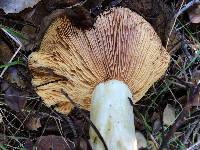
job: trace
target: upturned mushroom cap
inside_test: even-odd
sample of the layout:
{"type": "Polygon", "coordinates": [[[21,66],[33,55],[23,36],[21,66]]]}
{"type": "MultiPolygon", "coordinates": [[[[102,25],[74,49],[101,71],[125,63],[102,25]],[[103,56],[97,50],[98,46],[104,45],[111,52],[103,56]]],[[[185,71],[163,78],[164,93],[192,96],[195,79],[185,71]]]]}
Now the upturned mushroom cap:
{"type": "Polygon", "coordinates": [[[62,89],[67,92],[74,102],[80,104],[82,108],[89,110],[90,108],[90,101],[92,93],[96,85],[101,82],[112,79],[116,79],[125,82],[133,93],[133,102],[135,103],[141,99],[154,82],[158,80],[165,72],[168,66],[170,56],[163,47],[159,38],[150,24],[137,14],[126,8],[114,8],[109,11],[105,12],[98,17],[93,29],[87,30],[82,30],[74,27],[66,16],[59,17],[54,21],[48,29],[42,41],[39,51],[31,54],[29,58],[29,67],[32,73],[32,82],[38,95],[41,96],[44,101],[48,106],[55,105],[60,112],[67,113],[71,110],[72,106],[71,104],[61,92],[62,89]]]}

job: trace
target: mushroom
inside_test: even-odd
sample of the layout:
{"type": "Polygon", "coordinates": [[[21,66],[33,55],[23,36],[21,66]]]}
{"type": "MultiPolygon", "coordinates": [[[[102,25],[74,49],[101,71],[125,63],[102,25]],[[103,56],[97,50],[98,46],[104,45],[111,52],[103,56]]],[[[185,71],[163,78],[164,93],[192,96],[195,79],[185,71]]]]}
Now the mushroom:
{"type": "MultiPolygon", "coordinates": [[[[72,105],[61,92],[61,88],[72,98],[74,102],[78,104],[83,108],[90,111],[90,116],[91,120],[97,128],[104,139],[109,150],[133,150],[137,149],[137,144],[135,136],[134,116],[130,100],[134,103],[140,100],[151,86],[155,82],[164,74],[168,66],[170,60],[170,56],[162,45],[161,41],[150,24],[137,14],[126,8],[118,7],[105,12],[98,16],[93,28],[89,30],[82,30],[75,27],[66,16],[62,16],[56,19],[49,27],[42,41],[39,51],[31,54],[29,58],[29,67],[33,77],[32,82],[38,95],[43,99],[44,103],[48,106],[54,105],[59,112],[67,114],[72,109],[72,105]]],[[[104,150],[102,142],[92,128],[90,128],[90,141],[94,150],[104,150]]]]}

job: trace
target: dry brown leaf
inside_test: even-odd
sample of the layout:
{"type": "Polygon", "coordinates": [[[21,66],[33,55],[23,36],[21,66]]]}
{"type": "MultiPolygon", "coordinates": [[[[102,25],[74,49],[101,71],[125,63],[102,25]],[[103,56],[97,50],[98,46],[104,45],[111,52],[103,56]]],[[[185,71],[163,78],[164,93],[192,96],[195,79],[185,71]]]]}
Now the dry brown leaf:
{"type": "Polygon", "coordinates": [[[19,111],[25,107],[27,101],[26,97],[27,95],[28,94],[23,91],[13,86],[9,85],[9,83],[8,83],[4,81],[3,81],[0,86],[1,86],[1,89],[6,92],[5,93],[4,98],[6,103],[12,110],[19,111]]]}
{"type": "Polygon", "coordinates": [[[76,149],[79,150],[90,150],[90,149],[87,142],[86,143],[86,139],[82,138],[78,138],[77,147],[76,149]]]}
{"type": "Polygon", "coordinates": [[[69,142],[65,139],[64,138],[64,137],[52,135],[47,135],[49,136],[43,136],[37,139],[36,146],[37,150],[51,150],[49,149],[56,150],[71,150],[71,148],[69,146],[69,142]]]}
{"type": "Polygon", "coordinates": [[[7,44],[2,40],[0,40],[0,64],[4,64],[8,62],[12,56],[13,54],[13,53],[7,44]]]}

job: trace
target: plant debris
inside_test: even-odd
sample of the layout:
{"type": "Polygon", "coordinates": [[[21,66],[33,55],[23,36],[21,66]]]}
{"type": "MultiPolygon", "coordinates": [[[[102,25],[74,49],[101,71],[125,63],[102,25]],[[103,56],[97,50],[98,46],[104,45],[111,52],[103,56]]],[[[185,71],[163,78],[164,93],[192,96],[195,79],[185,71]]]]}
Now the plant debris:
{"type": "MultiPolygon", "coordinates": [[[[42,102],[40,97],[34,92],[31,82],[31,76],[27,66],[27,58],[33,51],[37,51],[39,47],[44,34],[50,23],[60,16],[67,15],[74,25],[83,30],[92,28],[97,17],[100,13],[113,7],[126,7],[138,13],[151,24],[161,39],[163,44],[167,49],[171,56],[171,62],[165,76],[160,81],[153,85],[147,94],[143,97],[141,102],[134,105],[135,119],[136,130],[140,132],[145,140],[145,145],[146,149],[181,149],[194,150],[200,147],[199,137],[200,127],[199,119],[200,93],[200,30],[199,0],[178,1],[162,0],[61,0],[14,0],[10,1],[2,0],[0,2],[0,73],[2,73],[0,80],[0,149],[33,149],[36,147],[43,150],[50,149],[59,149],[82,150],[91,150],[89,139],[89,128],[91,124],[89,118],[89,112],[76,107],[72,111],[68,116],[59,113],[54,109],[55,105],[49,108],[42,102]],[[20,51],[16,38],[21,44],[20,51]],[[5,30],[9,33],[8,35],[5,30]]],[[[52,74],[52,71],[43,71],[47,74],[52,74]]]]}
{"type": "Polygon", "coordinates": [[[16,111],[20,111],[25,107],[27,100],[26,98],[27,94],[26,92],[13,86],[10,86],[8,82],[3,81],[1,84],[1,88],[4,92],[5,93],[4,98],[6,103],[11,109],[16,111]]]}
{"type": "Polygon", "coordinates": [[[0,8],[2,8],[5,12],[6,13],[18,13],[23,10],[27,8],[32,7],[37,4],[40,0],[13,0],[9,1],[5,0],[1,0],[0,3],[0,8]]]}
{"type": "Polygon", "coordinates": [[[163,115],[163,121],[164,125],[170,126],[171,125],[172,125],[176,118],[175,115],[175,111],[174,107],[171,106],[173,105],[168,104],[167,105],[164,110],[163,115]]]}
{"type": "Polygon", "coordinates": [[[47,136],[43,136],[37,139],[36,146],[37,149],[40,150],[54,149],[57,148],[55,149],[71,150],[70,145],[73,145],[73,142],[65,139],[65,138],[61,136],[49,135],[47,136]]]}

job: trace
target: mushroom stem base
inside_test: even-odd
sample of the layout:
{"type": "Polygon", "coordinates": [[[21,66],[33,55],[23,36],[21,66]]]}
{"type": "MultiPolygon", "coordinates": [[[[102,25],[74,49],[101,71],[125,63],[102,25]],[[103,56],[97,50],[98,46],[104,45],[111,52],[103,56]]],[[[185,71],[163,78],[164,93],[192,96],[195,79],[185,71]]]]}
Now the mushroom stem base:
{"type": "MultiPolygon", "coordinates": [[[[97,128],[104,139],[109,150],[137,150],[137,143],[135,135],[134,117],[133,110],[129,100],[132,96],[131,92],[126,84],[121,81],[115,80],[110,80],[103,83],[98,84],[95,88],[93,92],[92,99],[90,116],[91,120],[97,128]]],[[[101,141],[98,137],[94,130],[90,127],[90,141],[91,145],[94,150],[104,150],[104,147],[101,141]]]]}

